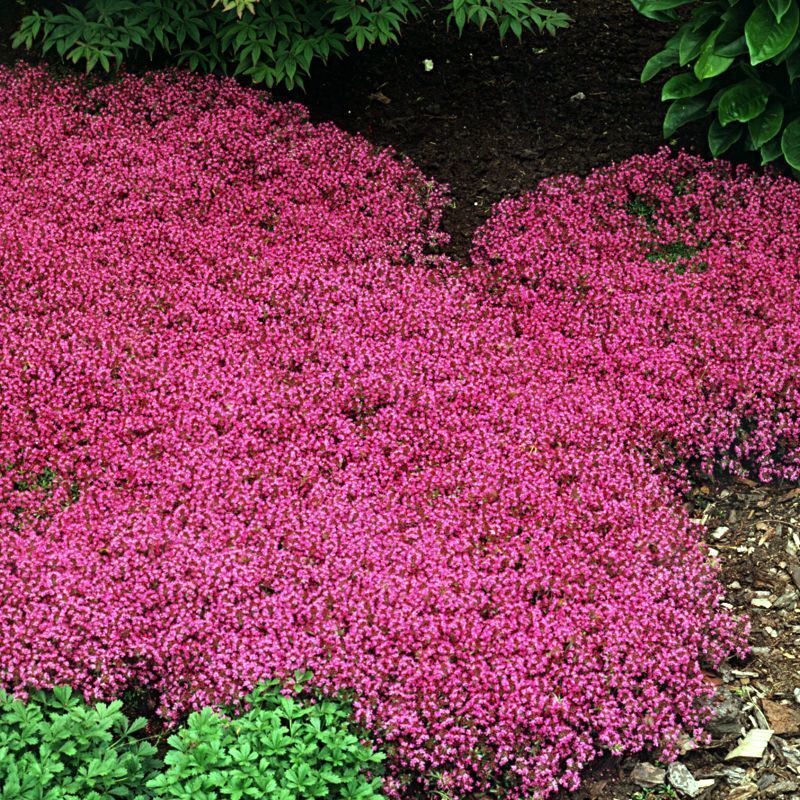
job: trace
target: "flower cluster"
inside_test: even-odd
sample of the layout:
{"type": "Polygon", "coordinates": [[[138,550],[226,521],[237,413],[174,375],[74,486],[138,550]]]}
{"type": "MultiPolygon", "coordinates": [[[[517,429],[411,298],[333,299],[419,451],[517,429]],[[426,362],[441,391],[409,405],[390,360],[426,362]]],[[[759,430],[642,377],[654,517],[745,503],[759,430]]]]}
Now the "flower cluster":
{"type": "Polygon", "coordinates": [[[539,342],[538,363],[559,370],[567,382],[574,376],[589,376],[615,418],[618,436],[629,436],[661,463],[684,471],[691,465],[710,473],[716,465],[740,474],[753,473],[763,481],[778,477],[800,479],[800,239],[800,185],[787,179],[765,178],[722,162],[707,163],[683,153],[673,158],[666,149],[655,156],[643,156],[595,172],[584,180],[568,177],[546,181],[534,195],[501,203],[473,243],[474,283],[512,313],[521,336],[539,342]]]}
{"type": "Polygon", "coordinates": [[[730,174],[684,157],[639,159],[586,179],[552,181],[531,197],[503,205],[477,238],[472,271],[436,255],[444,194],[410,165],[330,126],[309,124],[301,107],[276,104],[231,82],[165,73],[89,88],[77,81],[55,82],[36,69],[0,73],[0,682],[20,689],[70,683],[93,696],[113,697],[134,683],[157,691],[165,717],[240,697],[259,681],[310,668],[319,690],[352,692],[357,714],[390,755],[388,790],[504,791],[510,798],[576,786],[581,768],[602,750],[673,749],[680,731],[698,732],[706,715],[703,667],[742,646],[742,631],[719,605],[720,589],[700,537],[679,503],[675,463],[722,461],[794,475],[797,425],[797,189],[783,183],[730,174]]]}

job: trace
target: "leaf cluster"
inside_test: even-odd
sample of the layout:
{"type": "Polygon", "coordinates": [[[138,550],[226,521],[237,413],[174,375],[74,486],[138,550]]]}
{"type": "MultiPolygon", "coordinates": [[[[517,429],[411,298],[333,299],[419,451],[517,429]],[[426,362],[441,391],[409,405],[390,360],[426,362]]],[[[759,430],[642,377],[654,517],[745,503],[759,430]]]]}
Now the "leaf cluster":
{"type": "MultiPolygon", "coordinates": [[[[124,62],[144,57],[166,59],[195,70],[245,76],[254,83],[271,86],[301,87],[314,62],[345,54],[350,44],[360,50],[375,44],[397,43],[403,24],[419,16],[431,0],[214,0],[88,0],[79,7],[68,3],[61,12],[34,11],[24,17],[12,40],[13,46],[51,52],[90,71],[98,67],[107,72],[118,69],[124,62]]],[[[488,22],[496,25],[502,38],[510,33],[520,38],[526,30],[553,33],[569,24],[568,15],[539,5],[533,0],[449,0],[443,9],[460,33],[470,22],[482,28],[488,22]]]]}
{"type": "Polygon", "coordinates": [[[637,10],[649,18],[664,21],[676,20],[681,7],[692,5],[687,18],[661,51],[652,57],[643,68],[642,81],[648,81],[664,70],[676,66],[682,69],[664,83],[661,99],[670,103],[664,122],[664,134],[668,139],[682,126],[692,121],[705,119],[708,123],[708,143],[712,155],[719,156],[735,146],[759,153],[762,165],[772,162],[785,163],[796,173],[800,171],[800,6],[795,0],[631,0],[637,10]]]}
{"type": "MultiPolygon", "coordinates": [[[[200,800],[270,798],[277,800],[381,800],[383,754],[372,749],[353,726],[349,705],[320,697],[311,703],[283,694],[277,680],[261,684],[236,707],[219,713],[207,708],[191,714],[186,724],[168,739],[169,748],[161,762],[156,749],[142,734],[147,722],[142,717],[129,722],[119,701],[90,706],[68,687],[57,687],[52,692],[36,691],[25,703],[0,690],[0,800],[200,800]]],[[[308,675],[298,677],[297,689],[308,675]]]]}
{"type": "Polygon", "coordinates": [[[362,742],[352,729],[349,709],[341,703],[322,699],[315,703],[301,703],[295,697],[282,694],[276,681],[260,686],[245,698],[245,712],[229,718],[207,709],[192,714],[183,728],[168,739],[171,749],[164,759],[168,768],[148,784],[159,797],[180,800],[209,800],[222,796],[236,800],[267,797],[282,800],[325,798],[345,800],[378,800],[381,796],[381,766],[384,756],[362,742]]]}
{"type": "Polygon", "coordinates": [[[108,798],[143,800],[151,795],[143,792],[146,782],[153,777],[160,765],[153,745],[135,736],[147,723],[141,718],[128,722],[120,701],[90,707],[68,687],[59,687],[51,692],[34,692],[25,704],[0,689],[0,800],[104,800],[108,798]]]}

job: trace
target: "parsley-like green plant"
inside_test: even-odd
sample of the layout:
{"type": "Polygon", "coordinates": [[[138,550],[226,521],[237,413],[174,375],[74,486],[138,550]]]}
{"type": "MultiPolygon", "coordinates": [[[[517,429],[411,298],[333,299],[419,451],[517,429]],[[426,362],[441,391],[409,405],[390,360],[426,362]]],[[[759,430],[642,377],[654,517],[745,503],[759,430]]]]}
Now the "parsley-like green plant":
{"type": "Polygon", "coordinates": [[[162,765],[156,757],[156,750],[151,743],[136,736],[147,724],[140,718],[130,722],[123,713],[121,701],[90,706],[68,687],[57,687],[51,692],[35,691],[25,703],[0,690],[0,800],[104,800],[108,798],[141,800],[152,796],[144,787],[162,765]]]}
{"type": "Polygon", "coordinates": [[[205,800],[224,796],[232,799],[269,797],[273,800],[301,800],[324,797],[330,800],[376,800],[381,797],[381,778],[383,754],[375,751],[354,730],[349,707],[343,703],[320,698],[315,702],[302,702],[295,697],[282,694],[277,680],[262,684],[246,697],[243,706],[221,714],[207,708],[191,714],[185,726],[167,740],[171,748],[164,758],[168,769],[147,783],[156,797],[184,800],[205,800]]]}
{"type": "MultiPolygon", "coordinates": [[[[397,42],[403,23],[419,16],[432,0],[87,0],[79,5],[65,3],[61,12],[35,10],[24,16],[12,40],[13,46],[55,53],[67,61],[84,66],[87,72],[98,67],[107,72],[117,69],[125,62],[144,57],[167,59],[195,70],[247,76],[255,84],[301,86],[314,61],[326,61],[331,55],[344,55],[351,44],[359,50],[372,45],[397,42]]],[[[546,6],[549,0],[447,0],[443,9],[460,33],[467,24],[495,24],[502,38],[509,34],[521,37],[526,30],[553,33],[569,24],[569,16],[546,6]]]]}
{"type": "MultiPolygon", "coordinates": [[[[374,750],[353,723],[349,704],[319,697],[308,700],[283,694],[278,680],[261,684],[239,704],[218,713],[209,708],[190,714],[187,723],[168,738],[169,749],[162,763],[154,746],[141,735],[146,719],[127,720],[120,700],[90,706],[67,686],[33,693],[25,703],[0,690],[0,800],[208,800],[270,797],[276,800],[310,800],[324,797],[330,800],[380,800],[384,754],[374,750]]],[[[295,689],[300,688],[309,675],[296,675],[295,689]]]]}
{"type": "Polygon", "coordinates": [[[667,784],[658,787],[646,788],[636,792],[631,796],[631,800],[677,800],[678,796],[674,788],[667,784]]]}
{"type": "Polygon", "coordinates": [[[636,9],[649,18],[667,22],[683,21],[675,35],[645,65],[641,80],[648,81],[667,68],[677,67],[678,71],[663,86],[662,99],[670,104],[664,119],[664,135],[668,139],[683,125],[696,120],[706,120],[708,127],[708,144],[712,155],[719,156],[736,146],[745,151],[757,151],[762,165],[772,162],[788,165],[796,176],[800,175],[800,3],[795,0],[631,0],[636,9]]]}

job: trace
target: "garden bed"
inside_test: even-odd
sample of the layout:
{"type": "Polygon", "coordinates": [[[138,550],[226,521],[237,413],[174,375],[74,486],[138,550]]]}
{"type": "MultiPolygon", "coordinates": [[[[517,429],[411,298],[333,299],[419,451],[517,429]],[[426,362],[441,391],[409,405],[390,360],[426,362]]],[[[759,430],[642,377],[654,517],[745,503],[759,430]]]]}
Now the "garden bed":
{"type": "MultiPolygon", "coordinates": [[[[460,256],[468,251],[474,231],[501,197],[535,187],[540,179],[560,173],[584,174],[597,165],[657,149],[663,142],[660,125],[664,110],[657,81],[642,86],[639,81],[641,66],[668,38],[666,27],[635,15],[628,0],[567,0],[559,5],[575,18],[575,24],[552,40],[545,38],[501,46],[491,37],[470,33],[460,40],[437,21],[407,29],[402,47],[377,49],[317,71],[304,100],[316,119],[333,119],[341,126],[408,153],[425,171],[452,185],[456,206],[446,211],[443,223],[452,237],[451,250],[460,256]],[[434,60],[434,71],[424,72],[423,59],[434,60]],[[581,91],[586,99],[569,100],[581,91]]],[[[800,681],[800,658],[797,650],[800,616],[796,609],[760,609],[750,604],[756,592],[770,591],[774,599],[800,587],[791,534],[800,532],[798,497],[786,497],[794,485],[758,486],[723,478],[697,486],[695,517],[706,520],[710,530],[728,526],[724,540],[708,539],[720,551],[727,602],[752,618],[751,640],[758,651],[739,671],[757,673],[757,677],[725,671],[725,684],[740,695],[742,709],[747,695],[792,700],[800,681]]],[[[743,785],[761,780],[765,797],[781,796],[768,793],[783,780],[800,782],[773,748],[746,778],[722,761],[737,736],[728,731],[715,749],[685,756],[683,761],[699,775],[717,773],[716,785],[706,797],[723,800],[743,785]]],[[[621,800],[643,790],[628,779],[636,761],[607,759],[570,799],[621,800]]],[[[678,137],[679,145],[702,153],[704,132],[689,126],[678,137]]]]}
{"type": "MultiPolygon", "coordinates": [[[[451,184],[457,207],[445,211],[445,228],[454,236],[449,252],[464,256],[475,230],[496,200],[532,188],[543,177],[564,173],[584,174],[595,166],[642,152],[654,151],[660,144],[661,107],[657,88],[638,85],[639,67],[664,39],[662,30],[636,16],[625,1],[603,4],[584,2],[563,5],[576,19],[576,25],[553,42],[543,39],[502,47],[489,38],[471,34],[460,41],[432,21],[409,29],[402,49],[377,50],[319,71],[307,97],[295,97],[309,104],[314,120],[332,119],[343,128],[362,132],[377,144],[391,145],[412,157],[423,172],[451,184]],[[424,71],[423,59],[433,60],[433,71],[424,71]]],[[[729,601],[738,610],[752,610],[753,592],[766,592],[775,600],[791,588],[793,557],[788,551],[798,516],[788,485],[770,489],[727,481],[697,488],[697,517],[705,515],[713,531],[726,526],[730,531],[710,541],[722,554],[729,601]]],[[[762,649],[739,672],[756,672],[757,676],[724,671],[720,679],[745,694],[752,691],[789,699],[800,680],[791,653],[798,619],[792,609],[756,608],[753,642],[762,649]]],[[[627,777],[633,764],[610,762],[589,776],[579,795],[612,799],[636,789],[625,783],[606,782],[606,775],[627,777]]],[[[698,774],[719,772],[718,756],[726,752],[727,743],[720,739],[720,750],[704,751],[685,760],[698,774]]],[[[792,774],[777,751],[771,750],[755,778],[773,774],[777,780],[791,779],[792,774]]],[[[730,775],[720,773],[712,797],[723,799],[735,788],[730,775]]]]}

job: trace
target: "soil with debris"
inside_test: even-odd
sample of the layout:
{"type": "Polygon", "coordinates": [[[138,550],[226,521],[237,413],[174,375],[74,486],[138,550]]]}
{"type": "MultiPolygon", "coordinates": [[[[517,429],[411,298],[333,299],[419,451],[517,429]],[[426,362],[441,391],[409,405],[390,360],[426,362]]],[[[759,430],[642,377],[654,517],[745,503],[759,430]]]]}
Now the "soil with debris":
{"type": "Polygon", "coordinates": [[[717,686],[716,716],[709,728],[713,741],[701,747],[687,738],[679,765],[666,768],[647,756],[603,761],[590,770],[580,791],[562,796],[562,800],[658,800],[676,797],[696,797],[705,800],[800,800],[800,559],[800,488],[792,485],[763,486],[741,479],[699,484],[690,499],[694,517],[706,525],[710,557],[719,560],[729,608],[751,619],[751,654],[745,662],[724,664],[719,672],[707,675],[710,682],[717,686]]]}
{"type": "Polygon", "coordinates": [[[350,131],[360,132],[377,144],[391,146],[412,158],[426,173],[450,185],[456,206],[445,218],[455,256],[465,257],[474,232],[497,200],[533,188],[542,178],[563,173],[584,174],[596,166],[660,147],[663,112],[657,80],[643,86],[638,79],[643,65],[670,35],[669,28],[638,15],[628,0],[553,0],[553,5],[573,17],[572,26],[553,37],[545,35],[500,43],[494,31],[466,30],[462,38],[447,28],[444,15],[435,15],[405,29],[399,46],[375,48],[315,70],[305,92],[291,95],[310,107],[314,120],[330,120],[350,131]]]}
{"type": "MultiPolygon", "coordinates": [[[[663,111],[657,81],[642,87],[638,78],[643,64],[671,34],[669,28],[638,16],[628,0],[561,0],[555,4],[574,18],[574,25],[554,38],[543,36],[500,44],[492,33],[468,32],[460,39],[438,15],[406,28],[400,46],[377,48],[315,70],[306,93],[278,93],[309,105],[314,121],[329,120],[411,157],[426,173],[451,186],[455,206],[445,218],[453,255],[465,258],[474,232],[497,200],[534,188],[541,178],[561,173],[585,174],[595,166],[660,148],[663,111]]],[[[559,800],[652,800],[692,796],[708,800],[800,800],[800,488],[730,480],[698,485],[691,500],[694,515],[707,525],[710,557],[719,559],[729,606],[752,619],[751,656],[743,663],[728,664],[708,679],[719,687],[711,744],[700,748],[687,739],[681,761],[667,769],[652,756],[600,760],[587,772],[582,789],[559,800]]],[[[0,2],[0,64],[17,59],[7,43],[20,13],[16,3],[0,2]]],[[[680,145],[703,153],[702,128],[682,132],[680,145]]]]}

